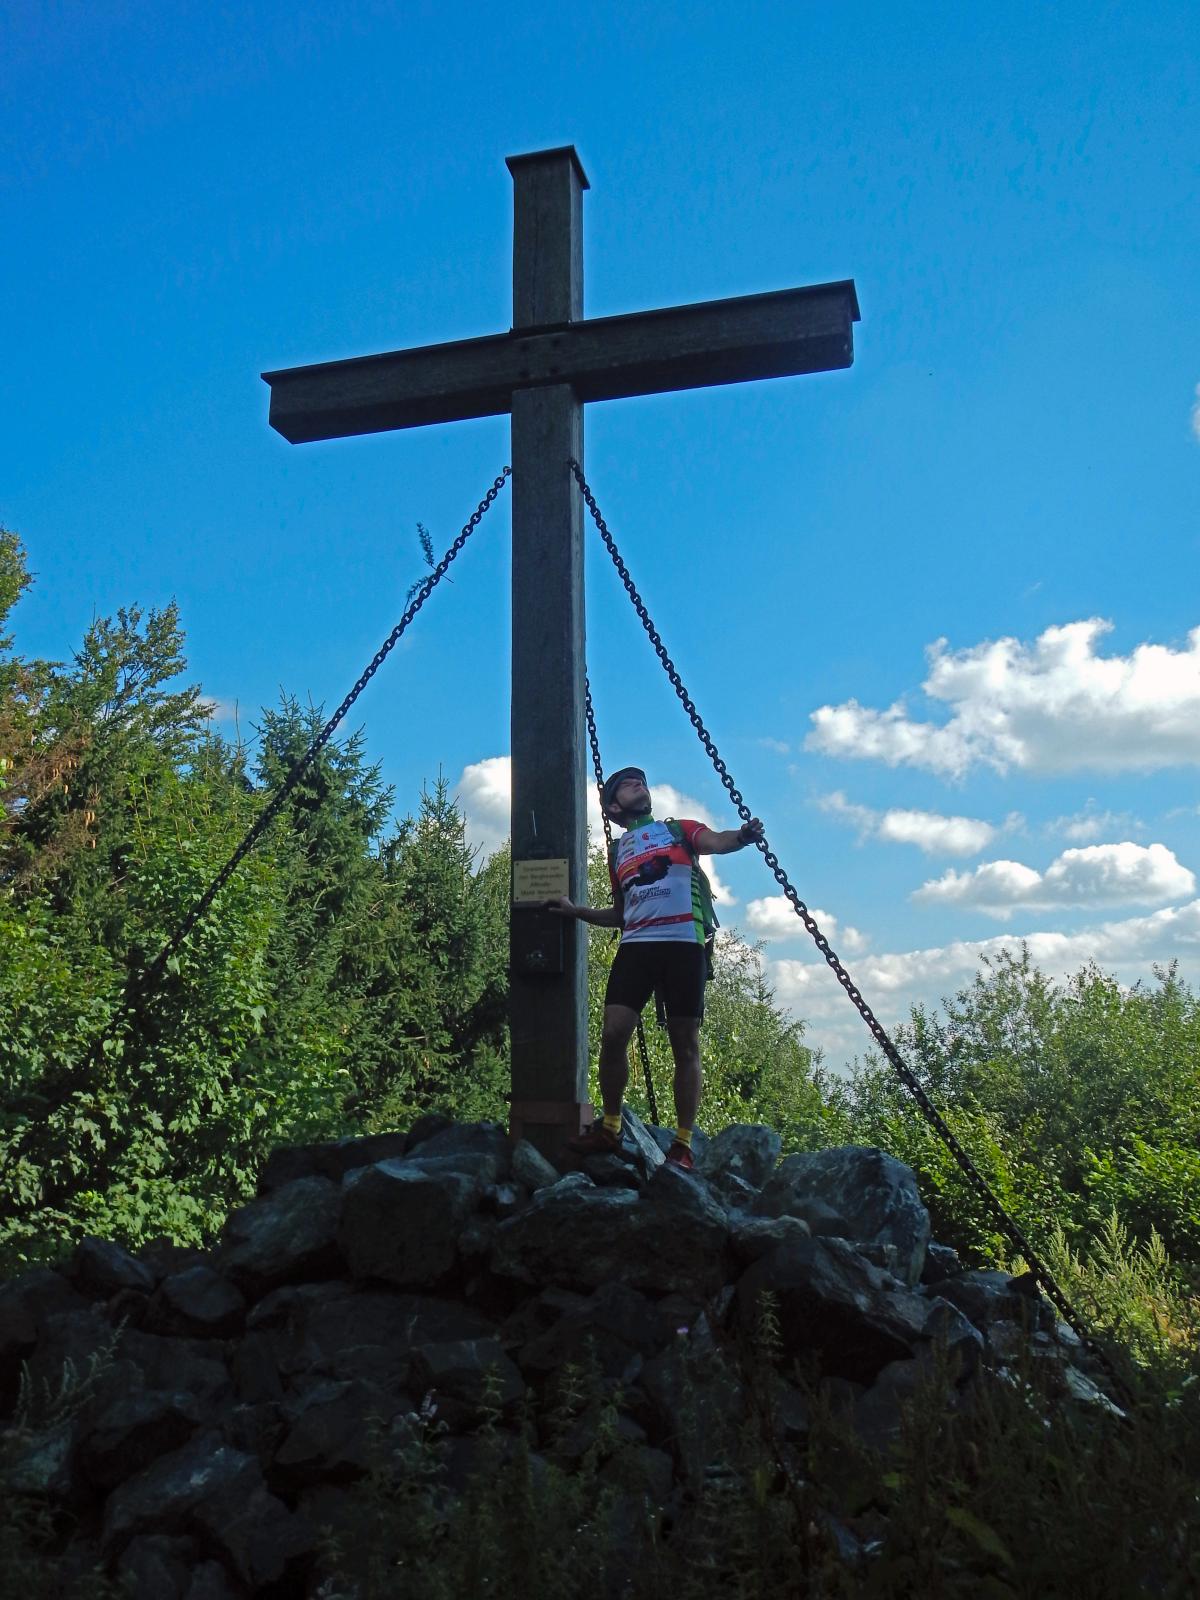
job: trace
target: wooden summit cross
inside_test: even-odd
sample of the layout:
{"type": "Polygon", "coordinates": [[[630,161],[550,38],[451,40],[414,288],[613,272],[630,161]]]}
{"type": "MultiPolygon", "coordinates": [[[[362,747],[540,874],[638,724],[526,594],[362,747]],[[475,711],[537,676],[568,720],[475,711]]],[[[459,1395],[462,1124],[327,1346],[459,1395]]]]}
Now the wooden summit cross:
{"type": "MultiPolygon", "coordinates": [[[[583,407],[586,402],[848,367],[853,359],[852,324],[859,316],[854,284],[848,281],[590,320],[583,317],[582,194],[589,184],[573,145],[509,158],[515,193],[513,328],[506,333],[263,374],[271,389],[270,424],[293,444],[497,414],[511,413],[512,563],[511,836],[516,899],[560,889],[583,901],[587,897],[583,506],[567,460],[583,461],[583,407]]],[[[587,1119],[588,1040],[585,941],[579,924],[513,909],[510,1011],[513,1134],[528,1137],[549,1156],[587,1119]]]]}

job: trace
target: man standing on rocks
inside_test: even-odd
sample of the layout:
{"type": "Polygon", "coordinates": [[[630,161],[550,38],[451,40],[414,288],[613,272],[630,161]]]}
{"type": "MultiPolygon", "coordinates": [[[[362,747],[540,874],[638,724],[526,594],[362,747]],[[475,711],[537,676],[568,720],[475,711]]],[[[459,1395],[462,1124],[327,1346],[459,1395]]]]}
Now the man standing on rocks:
{"type": "Polygon", "coordinates": [[[675,1068],[674,1091],[677,1125],[667,1161],[687,1171],[693,1167],[691,1141],[703,1083],[699,1039],[711,941],[716,925],[707,878],[698,864],[700,854],[728,854],[760,841],[764,827],[757,818],[737,829],[715,832],[696,820],[655,821],[645,771],[628,766],[608,776],[602,788],[602,804],[606,813],[625,830],[613,845],[609,863],[614,905],[604,910],[575,905],[567,896],[550,902],[549,909],[599,927],[620,927],[621,941],[607,984],[599,1065],[603,1117],[567,1144],[576,1153],[615,1153],[620,1146],[622,1101],[629,1075],[628,1046],[643,1007],[656,989],[662,995],[675,1068]]]}

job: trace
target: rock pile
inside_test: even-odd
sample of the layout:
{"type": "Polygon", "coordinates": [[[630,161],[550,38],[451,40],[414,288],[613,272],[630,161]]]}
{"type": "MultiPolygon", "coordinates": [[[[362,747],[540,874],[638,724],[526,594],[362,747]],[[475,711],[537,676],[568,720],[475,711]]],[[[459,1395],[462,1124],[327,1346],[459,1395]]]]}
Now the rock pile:
{"type": "MultiPolygon", "coordinates": [[[[909,1170],[879,1150],[851,1147],[780,1159],[780,1138],[765,1127],[731,1127],[698,1148],[694,1175],[663,1164],[668,1135],[626,1114],[626,1155],[591,1157],[563,1174],[496,1124],[455,1125],[433,1116],[400,1133],[278,1151],[264,1167],[258,1198],[234,1214],[208,1254],[157,1241],[133,1254],[110,1242],[86,1239],[63,1270],[36,1269],[0,1288],[0,1493],[39,1496],[70,1517],[63,1573],[100,1567],[152,1600],[210,1600],[310,1594],[320,1528],[337,1525],[381,1441],[400,1443],[436,1415],[447,1494],[466,1481],[481,1418],[513,1428],[570,1363],[590,1364],[607,1390],[620,1395],[620,1445],[641,1486],[638,1509],[669,1532],[696,1480],[712,1470],[747,1404],[729,1344],[755,1328],[766,1290],[777,1308],[780,1374],[802,1362],[857,1436],[882,1446],[899,1431],[902,1402],[934,1359],[948,1363],[964,1389],[978,1369],[1036,1355],[1076,1399],[1108,1403],[1083,1370],[1078,1343],[1026,1280],[960,1268],[953,1252],[929,1241],[929,1220],[909,1170]],[[690,1382],[698,1404],[680,1403],[690,1382]]],[[[779,1376],[772,1410],[782,1451],[797,1449],[808,1427],[808,1399],[779,1376]]],[[[580,1419],[579,1454],[588,1445],[588,1417],[580,1419]]]]}

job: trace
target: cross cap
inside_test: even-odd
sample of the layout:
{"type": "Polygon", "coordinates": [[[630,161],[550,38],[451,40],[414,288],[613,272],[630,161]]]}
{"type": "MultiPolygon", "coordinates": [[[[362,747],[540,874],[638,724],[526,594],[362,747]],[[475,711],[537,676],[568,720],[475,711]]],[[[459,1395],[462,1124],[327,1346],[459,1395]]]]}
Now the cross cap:
{"type": "Polygon", "coordinates": [[[586,190],[591,187],[574,144],[568,145],[506,157],[506,166],[515,179],[519,168],[526,168],[536,163],[549,163],[567,158],[574,167],[582,190],[586,190]]]}

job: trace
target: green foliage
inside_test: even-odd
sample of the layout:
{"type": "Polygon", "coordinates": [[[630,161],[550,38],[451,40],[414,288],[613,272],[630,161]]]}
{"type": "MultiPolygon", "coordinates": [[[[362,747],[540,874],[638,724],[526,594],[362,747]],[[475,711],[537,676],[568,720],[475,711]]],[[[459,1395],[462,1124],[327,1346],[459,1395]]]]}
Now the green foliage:
{"type": "MultiPolygon", "coordinates": [[[[256,761],[211,733],[200,687],[184,683],[183,637],[174,608],[97,620],[67,666],[0,657],[1,820],[0,835],[0,1269],[61,1255],[86,1232],[137,1243],[157,1233],[198,1244],[252,1187],[258,1166],[273,1144],[384,1126],[434,1107],[469,1117],[501,1113],[507,1070],[504,1053],[507,875],[502,863],[476,870],[457,809],[440,779],[416,817],[390,824],[392,797],[364,757],[361,733],[326,745],[271,828],[154,983],[142,983],[154,960],[323,723],[322,711],[287,697],[261,717],[256,761]]],[[[20,544],[0,537],[0,602],[10,607],[27,581],[20,544]]]]}
{"type": "Polygon", "coordinates": [[[1155,1373],[1166,1393],[1175,1393],[1195,1369],[1200,1343],[1200,1300],[1183,1288],[1162,1239],[1152,1228],[1145,1242],[1132,1238],[1114,1210],[1085,1240],[1082,1247],[1073,1248],[1061,1226],[1056,1226],[1047,1249],[1047,1264],[1073,1301],[1082,1308],[1094,1333],[1127,1350],[1142,1367],[1155,1373]]]}
{"type": "Polygon", "coordinates": [[[1142,1379],[1123,1423],[1100,1406],[1059,1404],[1043,1365],[1033,1361],[1010,1379],[983,1379],[967,1396],[955,1394],[952,1374],[935,1363],[903,1409],[898,1443],[888,1451],[867,1446],[825,1389],[784,1368],[775,1306],[765,1304],[756,1338],[740,1347],[722,1339],[736,1401],[713,1433],[694,1432],[701,1386],[715,1364],[681,1346],[681,1395],[672,1450],[690,1469],[686,1488],[669,1506],[666,1532],[640,1447],[617,1424],[623,1397],[588,1366],[568,1366],[515,1423],[485,1405],[462,1498],[444,1494],[449,1446],[432,1408],[409,1416],[399,1432],[377,1434],[375,1468],[349,1502],[347,1523],[328,1535],[316,1591],[321,1600],[372,1600],[401,1590],[415,1600],[447,1600],[465,1594],[545,1600],[567,1591],[586,1600],[616,1593],[638,1600],[669,1593],[691,1600],[818,1594],[832,1600],[900,1600],[931,1594],[946,1600],[1042,1600],[1130,1600],[1139,1595],[1188,1600],[1200,1579],[1200,1519],[1194,1485],[1200,1456],[1196,1390],[1190,1387],[1164,1416],[1152,1377],[1142,1379]],[[774,1398],[785,1378],[804,1392],[812,1423],[804,1444],[781,1446],[773,1418],[774,1398]],[[833,1536],[831,1518],[871,1542],[869,1556],[849,1558],[833,1536]]]}
{"type": "MultiPolygon", "coordinates": [[[[1045,1250],[1059,1227],[1073,1241],[1089,1237],[1114,1209],[1122,1226],[1144,1244],[1156,1233],[1165,1243],[1179,1270],[1194,1277],[1200,1266],[1200,1161],[1195,1154],[1200,1128],[1200,1004],[1172,968],[1157,971],[1155,985],[1126,990],[1091,965],[1060,987],[1038,971],[1024,949],[985,959],[974,981],[934,1014],[919,1007],[896,1041],[993,1190],[1039,1250],[1045,1250]]],[[[956,1165],[884,1062],[871,1058],[853,1076],[847,1105],[854,1137],[882,1145],[915,1167],[933,1215],[935,1234],[977,1262],[1004,1264],[1010,1250],[956,1165]]]]}

